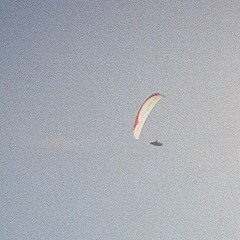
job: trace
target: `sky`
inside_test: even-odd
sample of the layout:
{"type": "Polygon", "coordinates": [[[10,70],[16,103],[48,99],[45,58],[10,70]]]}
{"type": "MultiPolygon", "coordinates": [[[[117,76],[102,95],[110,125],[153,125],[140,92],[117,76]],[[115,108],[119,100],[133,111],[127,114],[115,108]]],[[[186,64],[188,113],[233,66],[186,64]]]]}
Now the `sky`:
{"type": "Polygon", "coordinates": [[[102,1],[51,0],[47,1],[4,1],[0,3],[1,14],[0,95],[1,100],[0,195],[0,238],[5,240],[133,240],[236,240],[240,239],[240,110],[239,106],[240,86],[240,1],[102,1]],[[133,121],[138,108],[144,99],[156,91],[165,95],[154,108],[146,122],[139,141],[132,137],[133,121]],[[162,147],[154,147],[149,143],[157,138],[163,143],[162,147]]]}

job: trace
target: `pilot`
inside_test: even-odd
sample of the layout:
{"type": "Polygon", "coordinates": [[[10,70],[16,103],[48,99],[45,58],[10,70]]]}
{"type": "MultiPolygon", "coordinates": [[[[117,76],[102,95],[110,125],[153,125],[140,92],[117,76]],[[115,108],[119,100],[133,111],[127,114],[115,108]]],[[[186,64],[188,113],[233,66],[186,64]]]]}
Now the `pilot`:
{"type": "Polygon", "coordinates": [[[163,144],[156,139],[156,141],[152,142],[149,143],[155,146],[162,146],[163,144]]]}

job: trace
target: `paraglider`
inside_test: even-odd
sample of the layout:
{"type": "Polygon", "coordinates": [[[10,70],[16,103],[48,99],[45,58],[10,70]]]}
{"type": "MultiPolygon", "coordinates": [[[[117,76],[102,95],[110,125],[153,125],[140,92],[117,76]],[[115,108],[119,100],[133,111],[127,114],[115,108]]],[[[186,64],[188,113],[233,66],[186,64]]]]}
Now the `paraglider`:
{"type": "MultiPolygon", "coordinates": [[[[159,93],[155,93],[151,95],[145,100],[144,101],[140,107],[135,118],[133,126],[133,135],[135,139],[139,139],[141,132],[145,122],[149,115],[152,110],[161,98],[165,96],[159,93]]],[[[149,143],[155,146],[162,146],[162,143],[161,143],[156,140],[155,142],[154,142],[149,143]]]]}
{"type": "Polygon", "coordinates": [[[157,140],[153,142],[151,142],[149,143],[155,146],[162,146],[163,144],[157,140]]]}

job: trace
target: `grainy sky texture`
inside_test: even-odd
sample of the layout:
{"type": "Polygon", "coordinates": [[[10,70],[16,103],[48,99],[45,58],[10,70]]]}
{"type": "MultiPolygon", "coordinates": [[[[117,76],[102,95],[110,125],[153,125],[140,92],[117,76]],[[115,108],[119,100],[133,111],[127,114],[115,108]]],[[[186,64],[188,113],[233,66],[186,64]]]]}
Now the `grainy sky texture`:
{"type": "Polygon", "coordinates": [[[240,62],[240,1],[60,1],[4,1],[0,3],[1,19],[1,84],[0,88],[1,104],[1,127],[0,238],[6,240],[191,240],[240,240],[240,62]],[[145,124],[140,140],[132,138],[132,125],[137,109],[145,98],[155,92],[160,92],[166,96],[156,106],[145,124]],[[149,142],[158,138],[165,144],[160,148],[152,147],[149,142]]]}

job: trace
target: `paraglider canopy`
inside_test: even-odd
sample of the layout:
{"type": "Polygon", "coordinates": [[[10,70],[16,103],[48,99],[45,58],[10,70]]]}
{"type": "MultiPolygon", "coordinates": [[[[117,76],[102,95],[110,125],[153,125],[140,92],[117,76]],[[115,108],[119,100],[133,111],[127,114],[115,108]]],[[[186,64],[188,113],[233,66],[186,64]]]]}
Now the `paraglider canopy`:
{"type": "Polygon", "coordinates": [[[146,99],[144,101],[138,110],[137,114],[134,121],[133,128],[133,135],[135,139],[139,139],[143,126],[147,118],[154,107],[160,99],[160,98],[165,97],[159,93],[155,93],[151,95],[146,99]]]}

